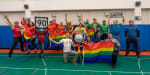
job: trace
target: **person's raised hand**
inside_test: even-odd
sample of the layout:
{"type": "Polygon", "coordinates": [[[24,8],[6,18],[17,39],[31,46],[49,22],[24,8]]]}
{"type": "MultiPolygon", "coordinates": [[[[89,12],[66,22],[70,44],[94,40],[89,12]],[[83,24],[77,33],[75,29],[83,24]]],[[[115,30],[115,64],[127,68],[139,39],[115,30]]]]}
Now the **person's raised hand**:
{"type": "Polygon", "coordinates": [[[6,13],[3,14],[5,15],[3,16],[8,17],[8,14],[6,13]]]}

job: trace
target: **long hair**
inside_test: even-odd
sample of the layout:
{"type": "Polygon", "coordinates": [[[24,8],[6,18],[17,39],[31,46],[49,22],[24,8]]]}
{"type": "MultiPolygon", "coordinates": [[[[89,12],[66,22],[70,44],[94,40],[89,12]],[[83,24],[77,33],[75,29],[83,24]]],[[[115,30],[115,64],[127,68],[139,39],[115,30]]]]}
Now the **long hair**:
{"type": "Polygon", "coordinates": [[[32,23],[32,26],[35,26],[34,22],[30,21],[29,23],[28,21],[28,25],[30,28],[30,23],[32,23]]]}

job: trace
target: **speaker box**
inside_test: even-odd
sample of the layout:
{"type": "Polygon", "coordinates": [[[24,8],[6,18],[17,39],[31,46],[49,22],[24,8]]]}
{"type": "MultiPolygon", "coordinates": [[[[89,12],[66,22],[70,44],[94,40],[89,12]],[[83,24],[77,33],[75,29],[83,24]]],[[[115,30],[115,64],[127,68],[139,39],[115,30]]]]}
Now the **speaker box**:
{"type": "Polygon", "coordinates": [[[27,4],[25,4],[24,7],[24,9],[29,9],[29,5],[27,4]]]}
{"type": "Polygon", "coordinates": [[[137,7],[141,6],[141,1],[136,1],[135,4],[136,8],[137,7]]]}

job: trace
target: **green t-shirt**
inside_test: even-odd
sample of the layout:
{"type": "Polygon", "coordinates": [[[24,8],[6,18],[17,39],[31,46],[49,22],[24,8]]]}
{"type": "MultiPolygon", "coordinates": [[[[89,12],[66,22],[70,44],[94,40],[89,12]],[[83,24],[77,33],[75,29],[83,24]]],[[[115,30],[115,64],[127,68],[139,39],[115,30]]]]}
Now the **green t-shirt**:
{"type": "Polygon", "coordinates": [[[99,23],[92,23],[94,30],[94,32],[96,32],[99,25],[99,23]]]}
{"type": "Polygon", "coordinates": [[[108,33],[109,25],[101,25],[101,32],[104,34],[108,33]]]}
{"type": "Polygon", "coordinates": [[[89,23],[84,22],[84,25],[87,25],[87,29],[88,31],[91,27],[91,24],[89,23]]]}

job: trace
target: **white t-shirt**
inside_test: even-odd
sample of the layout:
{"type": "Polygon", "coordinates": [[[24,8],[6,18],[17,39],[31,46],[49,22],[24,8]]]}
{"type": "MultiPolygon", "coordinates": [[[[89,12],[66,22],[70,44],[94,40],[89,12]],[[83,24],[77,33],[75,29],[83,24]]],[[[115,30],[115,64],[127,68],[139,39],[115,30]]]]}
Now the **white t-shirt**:
{"type": "Polygon", "coordinates": [[[62,42],[64,46],[63,47],[63,52],[71,52],[71,50],[72,40],[70,39],[63,39],[59,42],[62,42]]]}

